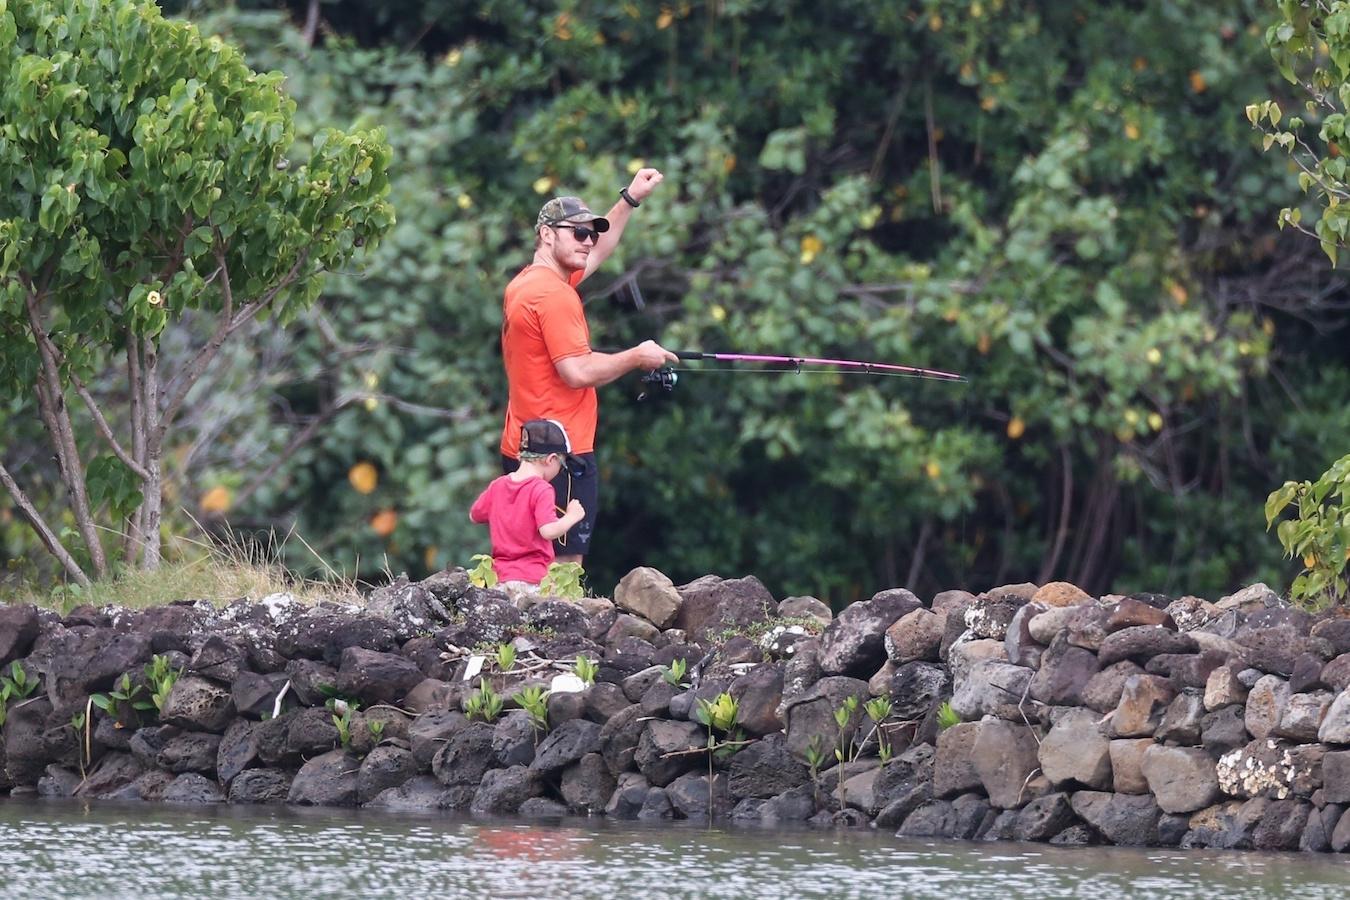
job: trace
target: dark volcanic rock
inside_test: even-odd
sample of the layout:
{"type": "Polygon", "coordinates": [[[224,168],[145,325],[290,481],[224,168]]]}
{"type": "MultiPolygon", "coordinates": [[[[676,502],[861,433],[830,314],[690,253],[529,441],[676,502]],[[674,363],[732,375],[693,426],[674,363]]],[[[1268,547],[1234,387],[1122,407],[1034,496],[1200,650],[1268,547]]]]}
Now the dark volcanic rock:
{"type": "Polygon", "coordinates": [[[730,760],[728,787],[733,798],[770,798],[807,782],[810,778],[809,769],[791,755],[787,748],[785,736],[780,733],[769,735],[742,748],[730,760]]]}
{"type": "Polygon", "coordinates": [[[413,661],[397,654],[373,651],[358,647],[348,647],[343,650],[337,678],[337,689],[346,697],[355,697],[365,705],[385,704],[399,704],[410,690],[424,680],[425,676],[413,661]]]}
{"type": "Polygon", "coordinates": [[[292,804],[326,806],[355,806],[358,801],[358,777],[361,763],[351,752],[338,749],[318,756],[305,763],[294,777],[286,801],[292,804]]]}
{"type": "Polygon", "coordinates": [[[826,675],[852,675],[869,678],[886,659],[885,636],[888,629],[903,616],[921,607],[920,600],[907,590],[899,588],[877,593],[871,600],[850,604],[835,618],[820,637],[820,666],[826,675]]]}

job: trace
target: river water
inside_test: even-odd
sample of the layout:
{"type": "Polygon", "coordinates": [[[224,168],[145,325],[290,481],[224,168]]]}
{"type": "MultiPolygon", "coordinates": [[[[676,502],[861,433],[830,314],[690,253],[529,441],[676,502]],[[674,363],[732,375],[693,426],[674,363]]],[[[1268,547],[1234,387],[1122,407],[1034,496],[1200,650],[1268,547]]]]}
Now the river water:
{"type": "Polygon", "coordinates": [[[683,823],[652,825],[574,819],[555,824],[326,809],[205,807],[0,799],[0,898],[198,898],[385,897],[418,898],[474,897],[575,898],[848,898],[1077,897],[1101,900],[1124,897],[1327,898],[1350,897],[1350,860],[1343,856],[1053,847],[1048,845],[910,841],[870,831],[713,829],[683,823]]]}

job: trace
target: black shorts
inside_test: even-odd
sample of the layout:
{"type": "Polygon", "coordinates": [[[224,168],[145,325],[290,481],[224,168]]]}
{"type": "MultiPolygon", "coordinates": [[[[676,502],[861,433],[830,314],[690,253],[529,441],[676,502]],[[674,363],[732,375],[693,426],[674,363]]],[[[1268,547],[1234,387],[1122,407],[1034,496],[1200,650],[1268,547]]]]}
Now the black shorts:
{"type": "MultiPolygon", "coordinates": [[[[578,499],[585,511],[585,517],[562,537],[553,541],[556,555],[586,555],[589,551],[598,509],[598,467],[593,453],[574,454],[584,465],[586,471],[579,477],[572,477],[565,469],[551,482],[555,490],[557,511],[561,515],[571,499],[578,499]]],[[[509,474],[519,468],[519,461],[503,454],[501,458],[503,474],[509,474]]]]}

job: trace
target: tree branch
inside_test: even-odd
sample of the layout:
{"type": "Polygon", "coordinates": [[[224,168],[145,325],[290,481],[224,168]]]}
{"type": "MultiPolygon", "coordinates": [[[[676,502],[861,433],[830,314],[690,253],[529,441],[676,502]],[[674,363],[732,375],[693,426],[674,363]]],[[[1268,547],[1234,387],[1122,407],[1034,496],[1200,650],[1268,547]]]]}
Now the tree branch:
{"type": "Polygon", "coordinates": [[[47,548],[61,563],[67,572],[79,583],[86,586],[90,585],[90,580],[50,528],[23,491],[14,480],[4,465],[0,462],[0,479],[14,501],[47,548]]]}

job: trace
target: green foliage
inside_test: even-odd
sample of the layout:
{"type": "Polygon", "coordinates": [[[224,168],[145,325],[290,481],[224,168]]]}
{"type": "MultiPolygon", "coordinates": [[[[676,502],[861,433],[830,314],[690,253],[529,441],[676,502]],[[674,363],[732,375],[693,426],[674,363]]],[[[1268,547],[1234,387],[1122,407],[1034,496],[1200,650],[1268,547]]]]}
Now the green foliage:
{"type": "Polygon", "coordinates": [[[864,706],[864,710],[872,723],[872,728],[869,734],[868,739],[875,735],[878,742],[878,753],[883,763],[888,762],[892,754],[892,747],[889,735],[883,725],[892,713],[893,705],[889,697],[884,695],[869,700],[864,706]]]}
{"type": "Polygon", "coordinates": [[[693,712],[695,719],[708,729],[707,746],[709,753],[709,766],[713,757],[721,758],[736,753],[744,743],[744,736],[738,725],[739,703],[729,692],[721,692],[713,699],[698,698],[697,706],[693,712]],[[719,741],[715,736],[720,732],[724,738],[719,741]]]}
{"type": "Polygon", "coordinates": [[[495,654],[495,661],[499,670],[503,672],[507,672],[514,666],[517,655],[517,651],[513,644],[508,643],[504,643],[497,646],[495,654]]]}
{"type": "Polygon", "coordinates": [[[172,669],[167,658],[156,653],[145,667],[146,680],[149,687],[151,700],[155,709],[161,714],[166,701],[176,682],[182,673],[182,669],[176,670],[172,669]]]}
{"type": "Polygon", "coordinates": [[[9,676],[0,676],[0,691],[3,691],[6,698],[18,700],[23,700],[30,696],[38,687],[38,680],[29,678],[26,670],[17,659],[10,663],[9,676]]]}
{"type": "Polygon", "coordinates": [[[466,716],[470,719],[476,718],[488,723],[494,723],[499,716],[504,705],[503,700],[493,689],[486,679],[480,679],[479,689],[470,695],[466,701],[465,708],[466,716]]]}
{"type": "Polygon", "coordinates": [[[571,600],[580,600],[584,595],[582,581],[584,570],[580,563],[574,562],[561,563],[553,562],[549,566],[547,571],[539,586],[540,595],[571,600]]]}
{"type": "Polygon", "coordinates": [[[962,721],[958,713],[954,710],[949,701],[942,704],[939,708],[937,716],[937,723],[940,730],[944,730],[958,724],[962,721]]]}
{"type": "Polygon", "coordinates": [[[579,654],[576,658],[574,665],[574,673],[587,685],[593,684],[598,673],[598,665],[584,654],[579,654]]]}
{"type": "Polygon", "coordinates": [[[325,705],[331,715],[331,719],[337,731],[340,745],[344,749],[350,749],[352,744],[352,728],[354,717],[361,707],[356,702],[330,696],[325,705]]]}
{"type": "Polygon", "coordinates": [[[107,713],[115,722],[117,727],[123,727],[136,721],[139,713],[157,710],[156,704],[146,696],[145,685],[133,683],[129,674],[125,672],[109,693],[94,693],[90,698],[92,705],[107,713]]]}
{"type": "Polygon", "coordinates": [[[548,713],[547,706],[548,690],[539,686],[532,686],[521,689],[513,695],[512,700],[529,715],[532,726],[536,732],[546,732],[548,728],[548,713]]]}
{"type": "Polygon", "coordinates": [[[1288,506],[1295,506],[1295,518],[1280,522],[1276,530],[1279,541],[1288,557],[1301,559],[1304,568],[1291,584],[1290,595],[1295,602],[1315,610],[1350,601],[1350,587],[1347,583],[1346,570],[1350,557],[1350,454],[1338,459],[1317,481],[1289,482],[1270,494],[1265,505],[1267,531],[1288,506]]]}
{"type": "MultiPolygon", "coordinates": [[[[147,0],[55,0],[39,3],[0,3],[0,70],[8,74],[0,99],[0,324],[0,381],[9,396],[36,396],[58,460],[73,522],[57,536],[80,535],[85,545],[65,562],[67,573],[82,581],[84,565],[103,575],[109,571],[94,520],[100,513],[118,535],[137,508],[147,505],[134,530],[146,535],[145,564],[158,564],[165,442],[190,388],[205,371],[230,335],[257,318],[288,324],[318,297],[322,272],[347,266],[361,246],[375,246],[394,219],[386,201],[390,149],[378,128],[350,132],[318,128],[303,147],[294,146],[295,101],[284,93],[281,72],[255,73],[236,47],[185,22],[168,20],[147,0]],[[178,370],[159,370],[161,342],[188,339],[194,322],[215,332],[178,370]],[[103,455],[77,453],[72,407],[90,415],[78,425],[88,434],[97,422],[103,455]],[[100,389],[107,416],[86,386],[100,389]]],[[[140,547],[131,542],[122,548],[130,562],[140,547]]]]}
{"type": "Polygon", "coordinates": [[[486,554],[476,554],[471,559],[478,564],[469,571],[469,578],[471,583],[480,588],[491,588],[496,586],[499,579],[493,567],[493,560],[491,556],[486,554]]]}
{"type": "Polygon", "coordinates": [[[371,737],[374,744],[378,745],[383,738],[383,734],[386,724],[385,720],[373,720],[368,723],[368,729],[371,737]]]}
{"type": "Polygon", "coordinates": [[[840,705],[834,709],[832,715],[837,727],[838,739],[834,753],[836,760],[840,763],[851,762],[856,756],[858,748],[858,743],[853,732],[849,727],[855,718],[861,702],[856,695],[850,695],[843,700],[840,705]]]}
{"type": "Polygon", "coordinates": [[[682,657],[676,657],[669,666],[663,666],[661,670],[662,677],[665,682],[678,689],[682,689],[686,686],[684,682],[687,669],[687,660],[682,657]]]}

